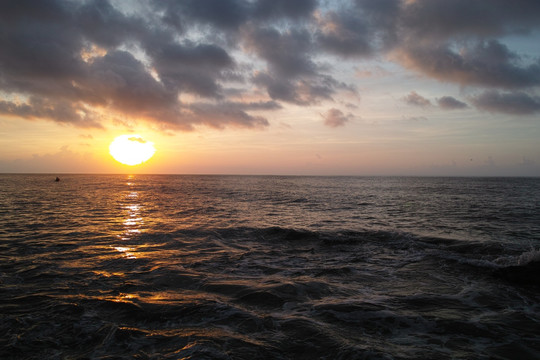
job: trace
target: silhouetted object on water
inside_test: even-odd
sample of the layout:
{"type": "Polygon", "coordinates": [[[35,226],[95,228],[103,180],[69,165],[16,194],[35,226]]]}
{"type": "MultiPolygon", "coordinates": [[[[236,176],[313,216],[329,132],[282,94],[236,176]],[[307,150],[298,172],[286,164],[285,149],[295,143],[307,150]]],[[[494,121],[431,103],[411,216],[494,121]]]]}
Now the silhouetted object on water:
{"type": "Polygon", "coordinates": [[[60,178],[58,177],[56,177],[55,182],[59,182],[60,180],[60,178]]]}

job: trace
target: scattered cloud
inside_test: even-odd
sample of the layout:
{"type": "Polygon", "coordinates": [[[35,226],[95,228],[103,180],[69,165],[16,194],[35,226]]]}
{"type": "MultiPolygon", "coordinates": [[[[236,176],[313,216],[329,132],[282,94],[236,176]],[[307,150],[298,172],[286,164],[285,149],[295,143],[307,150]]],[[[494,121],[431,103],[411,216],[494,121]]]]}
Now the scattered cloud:
{"type": "Polygon", "coordinates": [[[142,138],[143,137],[137,136],[132,136],[134,137],[129,137],[128,140],[131,141],[138,142],[142,144],[146,143],[147,141],[142,138]]]}
{"type": "Polygon", "coordinates": [[[326,114],[322,115],[321,113],[321,115],[324,119],[324,125],[329,126],[327,127],[335,128],[345,126],[346,123],[352,118],[352,114],[346,115],[341,111],[339,109],[333,108],[329,110],[328,110],[326,114]]]}
{"type": "Polygon", "coordinates": [[[449,110],[462,109],[466,108],[469,106],[467,104],[458,100],[451,96],[444,96],[442,97],[437,99],[437,103],[440,108],[445,110],[449,110]]]}
{"type": "Polygon", "coordinates": [[[431,101],[418,94],[414,91],[411,91],[409,94],[402,98],[404,102],[410,105],[421,107],[427,107],[432,105],[431,101]]]}
{"type": "Polygon", "coordinates": [[[402,121],[409,123],[413,123],[424,122],[428,121],[428,118],[423,116],[413,116],[411,117],[402,117],[402,121]]]}

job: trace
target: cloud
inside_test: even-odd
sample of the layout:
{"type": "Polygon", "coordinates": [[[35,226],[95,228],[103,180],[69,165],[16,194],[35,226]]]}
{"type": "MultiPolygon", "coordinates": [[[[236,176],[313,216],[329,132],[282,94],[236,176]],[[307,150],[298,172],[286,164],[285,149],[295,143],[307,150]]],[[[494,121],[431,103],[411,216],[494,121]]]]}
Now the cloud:
{"type": "Polygon", "coordinates": [[[308,31],[304,29],[289,30],[284,32],[280,32],[275,28],[260,28],[252,27],[244,32],[244,38],[247,49],[252,51],[267,62],[270,71],[286,78],[317,74],[317,66],[311,58],[311,52],[313,48],[311,42],[311,37],[308,31]]]}
{"type": "MultiPolygon", "coordinates": [[[[152,109],[172,106],[177,102],[175,93],[167,88],[146,71],[144,64],[128,52],[119,50],[109,51],[105,56],[95,59],[88,67],[88,77],[78,85],[82,88],[86,89],[93,98],[100,99],[98,102],[129,113],[151,111],[152,109]]],[[[87,100],[86,98],[80,100],[87,100]]]]}
{"type": "Polygon", "coordinates": [[[414,116],[410,117],[402,117],[402,121],[408,123],[412,123],[425,122],[429,119],[423,116],[414,116]]]}
{"type": "Polygon", "coordinates": [[[398,57],[403,64],[408,67],[440,80],[454,82],[464,85],[477,85],[491,87],[514,88],[526,88],[540,85],[540,61],[527,65],[520,65],[518,55],[509,51],[507,47],[495,40],[481,42],[472,47],[462,47],[459,53],[446,46],[414,46],[401,48],[398,52],[398,57]]]}
{"type": "Polygon", "coordinates": [[[341,111],[339,109],[333,108],[329,110],[328,110],[326,114],[324,115],[320,114],[324,119],[324,124],[329,127],[334,128],[340,127],[343,126],[351,119],[352,115],[346,115],[341,111]]]}
{"type": "Polygon", "coordinates": [[[297,0],[293,1],[285,0],[259,0],[255,1],[239,0],[184,0],[182,1],[163,1],[150,3],[158,10],[164,11],[163,20],[178,29],[184,30],[187,25],[194,22],[200,24],[218,28],[225,31],[237,30],[240,27],[251,21],[261,21],[286,18],[287,19],[300,19],[309,16],[316,8],[317,0],[297,0]]]}
{"type": "Polygon", "coordinates": [[[344,57],[365,57],[374,55],[378,51],[386,48],[396,40],[396,25],[401,4],[399,0],[356,0],[350,8],[340,8],[336,11],[330,11],[318,17],[318,23],[317,40],[323,50],[344,57]]]}
{"type": "MultiPolygon", "coordinates": [[[[449,96],[444,96],[436,100],[438,107],[445,110],[450,110],[467,108],[468,106],[467,104],[458,100],[453,97],[449,96]]],[[[414,91],[412,91],[401,99],[405,102],[410,105],[424,108],[432,106],[432,101],[420,95],[414,91]]]]}
{"type": "MultiPolygon", "coordinates": [[[[32,120],[48,120],[80,127],[104,128],[111,121],[129,118],[130,122],[145,121],[165,130],[191,130],[198,126],[262,128],[269,124],[257,111],[278,111],[287,103],[303,106],[335,101],[340,92],[355,92],[354,87],[340,79],[347,78],[327,61],[353,60],[357,69],[363,60],[387,58],[428,78],[495,91],[505,100],[515,92],[535,103],[534,93],[540,85],[540,61],[528,54],[520,54],[506,45],[508,35],[532,34],[540,28],[540,2],[520,0],[509,5],[505,0],[413,0],[355,0],[336,2],[308,0],[180,0],[121,2],[109,0],[73,1],[69,0],[5,0],[0,3],[0,113],[32,120]],[[238,89],[237,94],[255,93],[264,94],[258,103],[240,103],[230,89],[238,89]]],[[[432,102],[412,92],[403,100],[415,106],[429,106],[432,102]]],[[[462,108],[464,103],[444,97],[436,102],[443,109],[462,108]]],[[[387,74],[380,68],[364,76],[387,74]]],[[[486,108],[481,96],[475,99],[480,109],[486,108]]]]}
{"type": "Polygon", "coordinates": [[[323,100],[331,100],[333,94],[340,90],[355,92],[355,89],[337,81],[330,76],[318,75],[320,76],[304,77],[297,80],[293,80],[281,77],[264,72],[256,73],[253,79],[254,83],[265,88],[269,96],[273,99],[304,106],[317,103],[323,100]]]}
{"type": "Polygon", "coordinates": [[[540,28],[540,3],[534,1],[520,0],[518,4],[511,6],[505,0],[495,0],[487,2],[480,0],[416,0],[403,2],[396,20],[399,30],[396,34],[397,39],[391,50],[394,59],[406,67],[437,80],[456,83],[461,85],[508,89],[529,89],[540,85],[540,61],[512,51],[501,40],[505,35],[528,34],[540,28]]]}
{"type": "Polygon", "coordinates": [[[71,124],[77,127],[84,128],[103,128],[95,115],[91,112],[75,103],[63,101],[52,101],[46,98],[38,97],[31,97],[27,103],[16,103],[8,101],[4,101],[0,100],[0,115],[15,116],[30,120],[43,119],[52,120],[60,123],[71,124]]]}
{"type": "Polygon", "coordinates": [[[227,126],[231,126],[251,128],[263,128],[269,125],[268,120],[261,116],[254,116],[246,112],[252,110],[274,110],[278,103],[270,102],[247,103],[229,102],[223,102],[218,104],[206,103],[195,103],[190,105],[186,118],[193,118],[189,123],[206,125],[215,128],[221,129],[227,126]]]}
{"type": "Polygon", "coordinates": [[[137,136],[132,136],[134,137],[129,137],[128,140],[131,141],[138,142],[142,144],[146,143],[147,141],[142,138],[143,137],[137,136]]]}
{"type": "Polygon", "coordinates": [[[182,13],[186,18],[205,23],[221,28],[235,28],[247,20],[248,16],[248,3],[245,1],[231,0],[189,0],[185,1],[169,1],[167,9],[168,13],[182,13]]]}
{"type": "Polygon", "coordinates": [[[368,32],[367,25],[363,22],[362,18],[349,14],[338,14],[332,11],[319,21],[320,30],[317,35],[317,40],[322,48],[328,52],[347,57],[358,56],[364,56],[371,55],[374,50],[371,44],[371,37],[368,32]]]}
{"type": "Polygon", "coordinates": [[[234,69],[234,61],[224,49],[218,46],[211,44],[195,44],[188,42],[184,44],[167,42],[163,43],[159,43],[150,45],[147,51],[153,57],[153,64],[161,82],[168,90],[175,93],[180,92],[186,92],[195,94],[200,96],[218,98],[222,96],[222,89],[217,80],[225,77],[224,71],[234,69]]]}
{"type": "Polygon", "coordinates": [[[444,96],[438,99],[437,98],[437,103],[440,108],[443,109],[448,110],[463,109],[468,107],[469,106],[465,103],[458,100],[453,97],[449,96],[444,96]]]}
{"type": "MultiPolygon", "coordinates": [[[[0,113],[27,119],[47,119],[80,127],[102,128],[103,117],[96,116],[96,107],[101,112],[131,116],[155,123],[164,128],[190,130],[193,125],[202,123],[222,127],[214,121],[199,117],[188,104],[180,103],[179,95],[185,92],[221,103],[223,96],[221,81],[237,81],[242,79],[231,75],[237,64],[226,50],[219,45],[202,41],[180,40],[170,26],[149,23],[150,19],[143,14],[129,15],[115,8],[106,0],[99,0],[76,3],[65,1],[44,0],[39,6],[18,2],[7,1],[0,4],[0,11],[3,20],[0,26],[0,45],[4,49],[0,54],[0,79],[4,93],[17,96],[24,100],[15,103],[7,98],[0,102],[0,113]]],[[[243,110],[228,116],[218,116],[228,125],[254,127],[267,124],[266,119],[250,115],[243,110]]],[[[276,104],[266,110],[276,110],[281,107],[276,104]]],[[[287,13],[287,6],[282,4],[282,12],[287,13]]]]}
{"type": "Polygon", "coordinates": [[[414,91],[411,91],[408,95],[402,98],[404,102],[405,102],[410,105],[421,107],[427,107],[432,105],[430,100],[427,99],[418,94],[414,91]]]}
{"type": "Polygon", "coordinates": [[[253,12],[255,18],[265,19],[274,18],[284,18],[297,19],[309,16],[316,8],[317,4],[317,0],[297,0],[293,1],[287,0],[260,0],[255,3],[255,7],[253,12]]]}
{"type": "Polygon", "coordinates": [[[90,0],[85,2],[78,8],[74,9],[65,2],[56,1],[67,9],[65,10],[74,12],[64,17],[65,21],[69,22],[73,21],[73,25],[80,29],[78,33],[99,46],[112,49],[124,43],[127,39],[134,40],[147,32],[145,21],[139,17],[129,17],[112,6],[108,1],[100,0],[90,0]]]}
{"type": "Polygon", "coordinates": [[[506,0],[492,0],[487,2],[482,0],[415,0],[404,2],[400,16],[401,26],[409,31],[413,37],[429,37],[440,40],[452,37],[475,36],[485,37],[513,33],[521,33],[537,27],[540,20],[540,5],[537,1],[523,0],[514,1],[511,7],[506,0]]]}
{"type": "Polygon", "coordinates": [[[488,91],[476,96],[471,99],[472,103],[479,109],[491,112],[515,115],[532,115],[540,112],[540,97],[536,96],[532,96],[523,92],[512,92],[502,93],[495,91],[488,91]]]}

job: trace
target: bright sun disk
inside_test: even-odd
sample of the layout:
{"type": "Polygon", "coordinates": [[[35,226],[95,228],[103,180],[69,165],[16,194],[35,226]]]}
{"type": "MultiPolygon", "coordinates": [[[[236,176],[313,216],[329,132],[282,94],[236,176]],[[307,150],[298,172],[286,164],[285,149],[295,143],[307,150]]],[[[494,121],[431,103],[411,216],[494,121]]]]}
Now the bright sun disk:
{"type": "Polygon", "coordinates": [[[145,140],[139,135],[122,135],[115,138],[111,143],[109,147],[109,152],[114,159],[123,164],[132,166],[140,164],[150,159],[156,151],[153,143],[145,140]]]}

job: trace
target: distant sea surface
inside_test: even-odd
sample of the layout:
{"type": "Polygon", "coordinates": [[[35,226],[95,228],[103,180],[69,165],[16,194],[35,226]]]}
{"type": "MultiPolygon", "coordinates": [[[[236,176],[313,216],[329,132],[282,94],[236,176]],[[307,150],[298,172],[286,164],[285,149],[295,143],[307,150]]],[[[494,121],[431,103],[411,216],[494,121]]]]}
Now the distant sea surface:
{"type": "Polygon", "coordinates": [[[540,178],[307,177],[251,176],[63,175],[58,183],[53,175],[0,175],[0,359],[496,359],[540,359],[540,178]]]}

